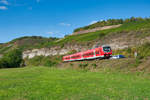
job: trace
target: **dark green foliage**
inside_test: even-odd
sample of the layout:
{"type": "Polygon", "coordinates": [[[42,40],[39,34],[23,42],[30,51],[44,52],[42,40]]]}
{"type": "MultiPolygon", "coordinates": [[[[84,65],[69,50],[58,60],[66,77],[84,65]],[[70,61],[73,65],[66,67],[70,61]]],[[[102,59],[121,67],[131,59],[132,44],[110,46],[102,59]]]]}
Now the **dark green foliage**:
{"type": "Polygon", "coordinates": [[[84,64],[80,63],[79,66],[80,68],[85,69],[88,65],[88,63],[82,63],[84,64]]]}
{"type": "Polygon", "coordinates": [[[20,67],[20,63],[21,64],[23,60],[22,59],[22,51],[19,49],[15,49],[11,50],[5,54],[4,55],[0,60],[0,68],[11,68],[20,67]]]}
{"type": "Polygon", "coordinates": [[[4,68],[5,66],[4,67],[5,64],[4,59],[0,59],[0,68],[4,68]]]}
{"type": "Polygon", "coordinates": [[[127,51],[129,53],[133,52],[132,51],[131,48],[128,48],[127,51]]]}
{"type": "Polygon", "coordinates": [[[74,64],[70,63],[71,68],[74,64]]]}
{"type": "Polygon", "coordinates": [[[56,62],[46,58],[44,58],[42,64],[43,66],[52,67],[56,65],[58,63],[56,62]]]}
{"type": "Polygon", "coordinates": [[[93,68],[96,68],[97,66],[97,64],[92,64],[93,68]]]}

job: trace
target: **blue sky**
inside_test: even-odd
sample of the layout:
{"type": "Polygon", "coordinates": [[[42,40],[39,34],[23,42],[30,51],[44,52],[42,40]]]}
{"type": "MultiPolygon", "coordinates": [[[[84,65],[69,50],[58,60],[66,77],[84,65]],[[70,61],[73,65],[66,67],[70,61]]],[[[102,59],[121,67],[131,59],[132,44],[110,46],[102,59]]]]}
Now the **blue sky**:
{"type": "Polygon", "coordinates": [[[89,24],[93,22],[107,19],[112,18],[128,18],[132,16],[139,17],[149,17],[150,15],[150,0],[0,0],[0,43],[3,43],[22,36],[30,36],[37,35],[35,36],[54,37],[63,37],[64,35],[71,34],[75,28],[81,27],[89,24]]]}

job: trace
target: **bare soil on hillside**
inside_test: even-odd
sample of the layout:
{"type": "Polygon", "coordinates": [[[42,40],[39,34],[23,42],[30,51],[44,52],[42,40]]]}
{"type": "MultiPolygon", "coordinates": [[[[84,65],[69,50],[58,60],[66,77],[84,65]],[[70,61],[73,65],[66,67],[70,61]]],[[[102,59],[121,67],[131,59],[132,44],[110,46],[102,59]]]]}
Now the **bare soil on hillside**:
{"type": "Polygon", "coordinates": [[[97,31],[109,29],[116,28],[121,26],[121,24],[117,25],[113,25],[109,26],[99,27],[92,29],[85,30],[77,32],[75,32],[71,35],[83,34],[91,32],[96,32],[97,31]]]}

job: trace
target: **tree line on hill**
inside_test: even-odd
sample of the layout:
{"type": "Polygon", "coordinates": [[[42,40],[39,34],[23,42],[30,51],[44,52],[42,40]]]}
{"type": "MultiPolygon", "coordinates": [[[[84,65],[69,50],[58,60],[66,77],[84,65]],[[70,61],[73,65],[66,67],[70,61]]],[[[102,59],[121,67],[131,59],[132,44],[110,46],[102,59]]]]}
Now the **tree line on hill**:
{"type": "Polygon", "coordinates": [[[132,22],[141,21],[145,20],[149,20],[150,18],[146,18],[136,17],[130,17],[132,18],[122,19],[111,19],[100,21],[94,24],[83,27],[78,28],[73,31],[76,32],[77,32],[89,29],[93,29],[93,28],[106,26],[113,25],[122,24],[132,22]]]}

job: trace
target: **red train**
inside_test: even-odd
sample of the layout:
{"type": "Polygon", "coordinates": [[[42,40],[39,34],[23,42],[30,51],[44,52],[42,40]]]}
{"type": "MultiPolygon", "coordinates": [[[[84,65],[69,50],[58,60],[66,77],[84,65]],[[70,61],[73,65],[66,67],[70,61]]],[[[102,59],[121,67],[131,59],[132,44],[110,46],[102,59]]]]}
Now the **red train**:
{"type": "Polygon", "coordinates": [[[84,52],[74,53],[76,54],[68,55],[63,57],[63,61],[72,61],[85,60],[89,59],[104,58],[108,58],[112,56],[112,51],[110,46],[102,46],[94,49],[88,50],[84,52]]]}

